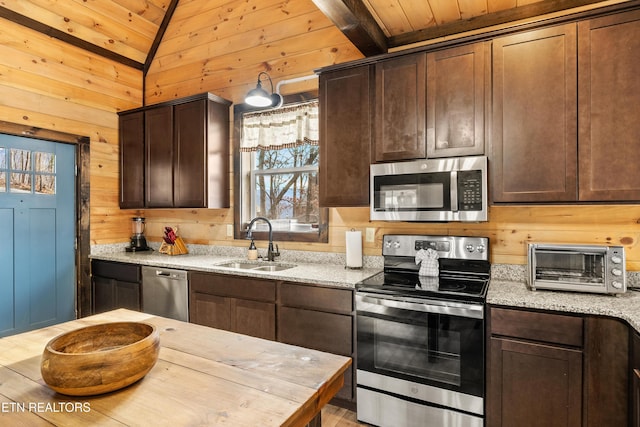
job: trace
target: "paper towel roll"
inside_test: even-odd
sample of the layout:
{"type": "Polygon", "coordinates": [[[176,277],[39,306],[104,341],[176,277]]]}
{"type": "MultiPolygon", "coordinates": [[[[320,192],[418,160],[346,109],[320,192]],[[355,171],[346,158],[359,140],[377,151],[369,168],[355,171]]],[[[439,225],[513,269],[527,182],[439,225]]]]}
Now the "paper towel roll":
{"type": "Polygon", "coordinates": [[[362,232],[353,230],[346,232],[346,268],[362,268],[362,232]]]}

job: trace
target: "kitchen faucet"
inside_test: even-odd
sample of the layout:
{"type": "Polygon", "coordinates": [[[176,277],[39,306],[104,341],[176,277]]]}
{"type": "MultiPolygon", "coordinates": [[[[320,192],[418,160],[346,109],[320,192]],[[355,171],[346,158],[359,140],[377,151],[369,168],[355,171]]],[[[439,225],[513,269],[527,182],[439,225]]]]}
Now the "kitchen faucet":
{"type": "Polygon", "coordinates": [[[274,252],[272,233],[272,226],[270,222],[267,218],[263,217],[254,217],[250,222],[247,228],[247,232],[246,239],[253,239],[252,233],[252,229],[253,225],[257,220],[261,220],[266,222],[269,228],[267,256],[267,261],[274,261],[275,257],[280,256],[279,249],[278,247],[274,252]]]}

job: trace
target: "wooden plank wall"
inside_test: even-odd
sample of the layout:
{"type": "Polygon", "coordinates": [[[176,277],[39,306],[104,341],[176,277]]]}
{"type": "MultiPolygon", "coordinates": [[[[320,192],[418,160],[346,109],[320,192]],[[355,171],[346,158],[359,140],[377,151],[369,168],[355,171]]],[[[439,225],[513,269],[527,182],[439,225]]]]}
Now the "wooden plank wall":
{"type": "MultiPolygon", "coordinates": [[[[181,0],[147,77],[146,101],[152,103],[205,91],[211,91],[237,103],[241,102],[247,91],[254,87],[257,74],[261,71],[269,72],[275,82],[308,74],[315,68],[356,59],[361,57],[316,9],[309,0],[291,2],[287,9],[287,20],[283,22],[268,17],[283,13],[283,1],[270,0],[250,1],[232,11],[218,9],[204,10],[202,2],[181,0]],[[225,49],[239,42],[245,47],[240,56],[226,56],[225,49]],[[250,13],[255,6],[260,13],[250,13]]],[[[370,222],[368,208],[343,208],[330,210],[330,235],[328,244],[279,243],[282,250],[310,250],[333,252],[345,252],[345,232],[353,228],[364,231],[368,226],[375,229],[375,243],[364,242],[364,254],[380,255],[382,236],[387,233],[451,234],[487,236],[491,238],[492,262],[526,264],[526,242],[534,241],[624,244],[627,249],[629,269],[640,270],[640,249],[637,244],[639,237],[640,205],[619,206],[511,206],[490,208],[490,222],[478,224],[426,224],[370,222]]],[[[144,212],[148,220],[148,234],[152,240],[159,240],[163,225],[179,225],[180,232],[187,242],[195,243],[246,246],[246,241],[235,241],[226,235],[227,225],[233,224],[233,214],[230,210],[148,210],[144,212]]],[[[283,93],[309,89],[308,85],[283,86],[283,93]]],[[[314,79],[311,84],[317,87],[314,79]]]]}
{"type": "MultiPolygon", "coordinates": [[[[188,243],[246,246],[246,242],[227,237],[227,226],[233,222],[232,209],[212,210],[119,210],[118,203],[117,111],[142,105],[142,73],[90,54],[4,20],[0,20],[0,120],[91,137],[91,240],[93,244],[126,242],[130,234],[130,216],[142,215],[148,218],[148,238],[159,242],[163,225],[178,225],[181,234],[188,243]]],[[[210,91],[238,103],[254,85],[259,71],[268,71],[276,84],[280,80],[311,74],[315,68],[357,59],[362,56],[308,0],[238,0],[233,7],[207,9],[209,3],[198,0],[181,0],[146,79],[145,103],[150,104],[206,91],[210,91]],[[245,46],[237,55],[224,55],[228,45],[245,46]]],[[[621,244],[627,248],[628,269],[640,271],[639,225],[640,205],[606,206],[553,206],[491,207],[489,222],[477,224],[424,224],[369,222],[367,208],[330,209],[330,235],[328,244],[279,243],[281,250],[304,250],[344,252],[346,230],[374,227],[376,238],[374,243],[364,243],[364,254],[379,255],[384,233],[401,233],[486,235],[492,239],[492,262],[525,264],[525,242],[540,241],[621,244]]],[[[318,84],[313,80],[302,84],[283,86],[283,94],[307,90],[318,84]]]]}
{"type": "Polygon", "coordinates": [[[0,120],[27,126],[57,131],[90,138],[91,161],[91,241],[103,243],[121,241],[130,234],[129,218],[131,214],[118,209],[118,122],[117,111],[140,106],[142,97],[142,72],[92,54],[6,20],[0,18],[0,120]]]}

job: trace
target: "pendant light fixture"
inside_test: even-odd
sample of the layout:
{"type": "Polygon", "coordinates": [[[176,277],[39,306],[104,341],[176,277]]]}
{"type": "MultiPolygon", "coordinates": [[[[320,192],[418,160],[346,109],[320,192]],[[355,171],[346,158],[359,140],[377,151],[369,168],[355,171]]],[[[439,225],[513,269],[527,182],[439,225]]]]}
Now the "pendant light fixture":
{"type": "Polygon", "coordinates": [[[273,84],[269,75],[265,72],[258,73],[257,86],[248,92],[245,98],[245,103],[251,106],[264,108],[271,107],[279,107],[282,103],[282,97],[278,94],[273,92],[273,84]],[[271,86],[271,94],[270,94],[262,88],[261,81],[261,76],[266,76],[271,86]]]}

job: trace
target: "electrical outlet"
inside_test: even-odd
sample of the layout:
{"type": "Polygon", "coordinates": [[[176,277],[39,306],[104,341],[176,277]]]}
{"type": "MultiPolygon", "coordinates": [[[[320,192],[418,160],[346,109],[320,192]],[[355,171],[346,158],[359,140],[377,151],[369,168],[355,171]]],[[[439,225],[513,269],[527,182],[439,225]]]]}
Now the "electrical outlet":
{"type": "Polygon", "coordinates": [[[369,227],[367,227],[366,230],[365,241],[368,242],[374,242],[375,240],[375,228],[369,227]]]}
{"type": "Polygon", "coordinates": [[[233,225],[234,224],[227,224],[226,229],[226,233],[227,237],[233,237],[234,232],[233,225]]]}

